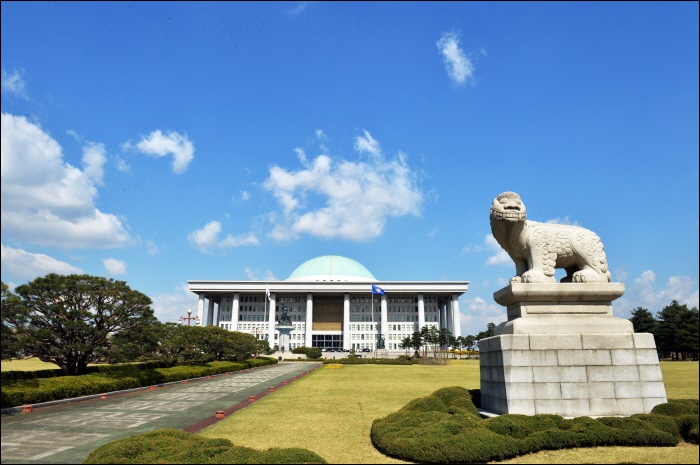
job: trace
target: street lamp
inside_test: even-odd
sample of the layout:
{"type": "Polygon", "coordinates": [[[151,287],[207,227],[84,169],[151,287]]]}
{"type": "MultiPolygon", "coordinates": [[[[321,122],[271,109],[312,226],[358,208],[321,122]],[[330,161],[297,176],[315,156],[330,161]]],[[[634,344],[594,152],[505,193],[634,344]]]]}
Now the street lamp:
{"type": "Polygon", "coordinates": [[[193,310],[189,309],[187,311],[188,316],[186,317],[182,317],[182,315],[179,319],[178,324],[182,325],[186,319],[188,326],[190,326],[191,322],[191,321],[195,321],[195,325],[199,325],[200,321],[198,316],[192,317],[191,315],[193,310]]]}

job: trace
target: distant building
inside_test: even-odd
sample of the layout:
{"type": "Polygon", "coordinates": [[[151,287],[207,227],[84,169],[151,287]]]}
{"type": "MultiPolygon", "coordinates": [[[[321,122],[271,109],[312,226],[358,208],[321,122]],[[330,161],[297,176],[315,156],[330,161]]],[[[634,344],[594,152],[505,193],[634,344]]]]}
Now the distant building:
{"type": "Polygon", "coordinates": [[[351,350],[375,349],[378,338],[383,337],[386,349],[399,350],[400,341],[427,325],[446,328],[455,336],[460,336],[459,313],[459,297],[467,291],[469,281],[378,281],[367,268],[355,260],[337,255],[325,255],[305,261],[284,281],[188,281],[190,290],[199,296],[197,315],[204,326],[216,326],[233,331],[245,332],[269,340],[271,348],[281,340],[275,327],[285,309],[294,327],[289,337],[289,349],[302,346],[351,350]]]}

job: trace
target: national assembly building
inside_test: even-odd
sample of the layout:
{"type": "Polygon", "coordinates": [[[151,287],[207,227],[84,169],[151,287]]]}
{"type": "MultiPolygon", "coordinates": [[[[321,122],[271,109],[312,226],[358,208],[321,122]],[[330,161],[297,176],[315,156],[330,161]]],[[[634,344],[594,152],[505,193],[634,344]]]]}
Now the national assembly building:
{"type": "Polygon", "coordinates": [[[366,267],[353,259],[336,255],[325,255],[308,260],[296,268],[285,281],[214,281],[198,280],[188,281],[190,290],[199,296],[197,314],[201,326],[217,326],[228,330],[244,332],[269,341],[271,347],[289,350],[302,346],[339,350],[372,351],[383,345],[390,351],[400,350],[400,342],[426,325],[448,329],[453,336],[460,336],[459,311],[459,297],[467,291],[469,281],[378,281],[366,267]]]}

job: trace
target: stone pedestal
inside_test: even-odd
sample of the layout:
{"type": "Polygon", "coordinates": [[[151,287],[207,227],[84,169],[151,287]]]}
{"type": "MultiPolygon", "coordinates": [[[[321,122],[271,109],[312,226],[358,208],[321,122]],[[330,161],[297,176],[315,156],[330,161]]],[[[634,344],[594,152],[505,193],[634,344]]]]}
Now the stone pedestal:
{"type": "Polygon", "coordinates": [[[284,351],[291,351],[291,338],[290,334],[294,329],[294,325],[279,324],[274,327],[279,331],[279,337],[278,344],[281,351],[284,345],[284,351]]]}
{"type": "Polygon", "coordinates": [[[509,320],[496,328],[494,337],[479,341],[481,386],[481,408],[488,414],[558,414],[566,417],[587,416],[626,416],[638,413],[649,413],[655,405],[667,402],[666,395],[653,336],[647,333],[634,333],[631,321],[613,317],[611,302],[624,293],[624,285],[619,283],[558,283],[536,284],[513,283],[493,294],[496,302],[507,307],[509,320]]]}
{"type": "Polygon", "coordinates": [[[389,350],[385,349],[376,349],[374,355],[375,358],[391,358],[389,350]]]}

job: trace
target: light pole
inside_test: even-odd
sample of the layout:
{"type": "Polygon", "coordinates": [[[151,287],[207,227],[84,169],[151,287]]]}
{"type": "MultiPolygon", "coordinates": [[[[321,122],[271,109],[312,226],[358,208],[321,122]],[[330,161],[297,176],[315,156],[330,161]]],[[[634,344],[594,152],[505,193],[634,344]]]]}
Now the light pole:
{"type": "Polygon", "coordinates": [[[192,317],[191,315],[193,310],[189,309],[187,311],[188,316],[186,317],[182,317],[182,315],[179,319],[178,324],[182,325],[186,319],[187,323],[188,327],[189,326],[191,325],[191,321],[195,321],[196,326],[200,323],[199,318],[198,316],[192,317]]]}

